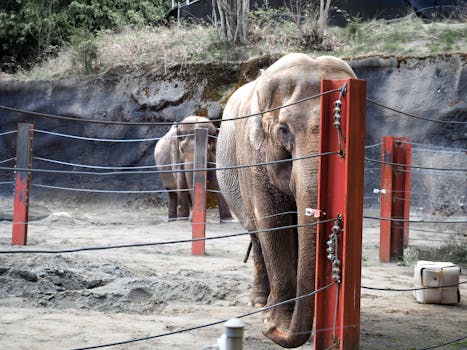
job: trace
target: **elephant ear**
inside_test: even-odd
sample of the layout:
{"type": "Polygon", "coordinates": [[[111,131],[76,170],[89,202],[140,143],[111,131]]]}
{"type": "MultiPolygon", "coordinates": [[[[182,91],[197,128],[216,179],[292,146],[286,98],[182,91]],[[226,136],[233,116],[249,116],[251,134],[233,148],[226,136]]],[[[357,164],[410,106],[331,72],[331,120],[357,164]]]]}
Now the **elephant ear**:
{"type": "Polygon", "coordinates": [[[255,150],[259,150],[261,147],[265,139],[265,133],[262,124],[262,115],[259,102],[260,98],[259,95],[259,91],[256,91],[256,94],[253,94],[250,111],[253,113],[260,113],[250,118],[250,126],[249,137],[251,145],[253,146],[255,150]]]}

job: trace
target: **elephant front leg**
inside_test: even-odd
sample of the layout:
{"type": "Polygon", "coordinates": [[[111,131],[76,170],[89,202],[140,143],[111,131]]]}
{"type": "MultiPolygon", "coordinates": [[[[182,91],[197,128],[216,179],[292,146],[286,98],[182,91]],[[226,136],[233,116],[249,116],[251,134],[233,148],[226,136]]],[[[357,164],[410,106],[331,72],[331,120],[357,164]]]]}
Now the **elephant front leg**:
{"type": "Polygon", "coordinates": [[[177,200],[177,193],[175,192],[168,192],[168,220],[171,221],[176,220],[177,216],[177,205],[178,207],[177,200]]]}
{"type": "Polygon", "coordinates": [[[253,254],[254,266],[254,279],[253,286],[252,290],[250,294],[250,300],[251,306],[258,307],[262,307],[266,305],[270,291],[269,282],[266,267],[259,240],[255,233],[250,235],[251,238],[253,254]]]}
{"type": "MultiPolygon", "coordinates": [[[[297,283],[297,275],[296,271],[297,263],[297,243],[296,232],[292,229],[285,229],[277,231],[268,231],[260,234],[260,241],[267,273],[269,279],[270,291],[267,303],[268,306],[277,304],[296,297],[297,283]]],[[[271,309],[267,314],[268,328],[265,332],[266,333],[271,329],[286,332],[290,325],[295,303],[289,302],[277,306],[271,309]]],[[[275,227],[285,226],[290,223],[283,222],[276,222],[275,227]]],[[[273,227],[264,227],[265,230],[273,227]]]]}

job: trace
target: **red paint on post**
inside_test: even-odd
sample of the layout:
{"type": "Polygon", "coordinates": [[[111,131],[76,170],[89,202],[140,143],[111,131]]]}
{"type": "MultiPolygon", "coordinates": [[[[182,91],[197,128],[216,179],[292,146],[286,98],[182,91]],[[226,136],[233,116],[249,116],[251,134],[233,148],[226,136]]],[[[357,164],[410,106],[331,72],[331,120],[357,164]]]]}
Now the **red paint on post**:
{"type": "MultiPolygon", "coordinates": [[[[193,183],[193,200],[192,223],[192,238],[200,240],[192,242],[192,254],[197,256],[204,255],[205,251],[205,246],[206,212],[206,170],[198,170],[194,172],[193,183]]],[[[207,152],[208,130],[204,128],[195,129],[195,154],[194,169],[207,169],[207,152]]]]}
{"type": "Polygon", "coordinates": [[[402,257],[404,248],[408,246],[409,234],[410,188],[410,170],[411,156],[411,145],[407,143],[407,137],[400,137],[384,136],[383,141],[381,179],[381,202],[380,245],[380,262],[387,262],[402,257]],[[393,221],[390,219],[397,219],[393,221]]]}
{"type": "MultiPolygon", "coordinates": [[[[12,244],[17,245],[27,245],[28,218],[29,208],[31,173],[26,170],[17,170],[16,174],[15,187],[14,206],[12,232],[12,244]]],[[[18,126],[17,144],[16,165],[16,169],[31,169],[32,155],[33,125],[21,123],[18,126]]]]}
{"type": "MultiPolygon", "coordinates": [[[[349,80],[321,80],[321,92],[341,88],[346,82],[346,91],[342,98],[340,144],[345,156],[332,155],[320,157],[318,200],[318,208],[326,212],[326,219],[332,219],[341,214],[343,231],[339,234],[337,256],[340,261],[341,277],[340,283],[315,295],[315,332],[314,348],[322,350],[332,347],[348,350],[359,349],[360,317],[361,258],[362,244],[363,184],[365,129],[366,92],[366,81],[351,79],[349,80]]],[[[334,126],[334,103],[339,97],[339,92],[322,95],[321,103],[320,153],[339,151],[339,131],[334,126]]],[[[327,259],[329,238],[334,222],[319,224],[317,229],[316,276],[316,290],[332,283],[332,263],[327,259]]]]}

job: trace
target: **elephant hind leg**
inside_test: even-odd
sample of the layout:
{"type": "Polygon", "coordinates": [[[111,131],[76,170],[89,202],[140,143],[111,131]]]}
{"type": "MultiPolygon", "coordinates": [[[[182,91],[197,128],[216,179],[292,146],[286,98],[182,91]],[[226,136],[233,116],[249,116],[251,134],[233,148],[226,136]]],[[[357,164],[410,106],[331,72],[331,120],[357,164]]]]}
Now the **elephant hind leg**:
{"type": "Polygon", "coordinates": [[[191,198],[188,192],[184,191],[182,191],[178,193],[178,201],[179,206],[178,211],[178,218],[181,219],[187,220],[190,218],[191,202],[191,198]]]}
{"type": "Polygon", "coordinates": [[[177,205],[178,207],[177,200],[177,193],[175,192],[168,192],[168,220],[171,221],[176,220],[177,218],[177,205]]]}
{"type": "Polygon", "coordinates": [[[250,235],[252,243],[253,252],[254,270],[254,279],[253,286],[252,290],[250,294],[250,302],[252,306],[257,307],[262,307],[266,305],[270,291],[270,286],[265,263],[260,243],[256,235],[250,235]]]}
{"type": "Polygon", "coordinates": [[[221,222],[225,222],[232,221],[233,219],[229,208],[222,194],[221,193],[217,193],[216,195],[220,219],[221,222]]]}

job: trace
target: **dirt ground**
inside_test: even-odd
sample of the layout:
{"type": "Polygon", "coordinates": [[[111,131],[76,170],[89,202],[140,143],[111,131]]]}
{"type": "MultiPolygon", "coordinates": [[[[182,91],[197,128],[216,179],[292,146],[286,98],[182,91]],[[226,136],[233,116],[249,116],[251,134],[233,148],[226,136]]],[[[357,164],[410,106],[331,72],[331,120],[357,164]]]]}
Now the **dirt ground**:
{"type": "MultiPolygon", "coordinates": [[[[148,247],[128,248],[61,254],[0,254],[0,349],[77,349],[156,335],[224,320],[252,311],[247,302],[252,280],[252,262],[242,263],[249,240],[247,235],[233,238],[206,241],[206,255],[202,257],[191,257],[191,243],[185,243],[148,247]]],[[[164,209],[108,208],[88,206],[71,208],[46,206],[35,206],[29,229],[28,248],[48,249],[97,246],[190,239],[191,227],[189,222],[167,222],[164,209]]],[[[418,304],[411,292],[393,292],[362,289],[360,349],[423,349],[467,336],[467,284],[460,285],[461,303],[453,306],[418,304]]],[[[413,288],[413,266],[400,266],[396,264],[379,264],[378,259],[378,229],[374,222],[365,222],[362,279],[362,286],[389,288],[413,288]]],[[[208,349],[221,335],[225,328],[222,324],[163,337],[110,347],[114,349],[208,349]]],[[[261,334],[263,323],[259,314],[245,318],[245,349],[280,349],[261,334]]],[[[215,211],[209,211],[207,237],[244,232],[236,222],[219,224],[215,211]]],[[[11,249],[11,223],[5,213],[0,218],[0,250],[11,249]]],[[[467,338],[465,340],[447,349],[467,349],[467,338]]],[[[301,349],[313,349],[312,343],[307,343],[301,349]]],[[[460,280],[467,279],[465,271],[460,280]]]]}

